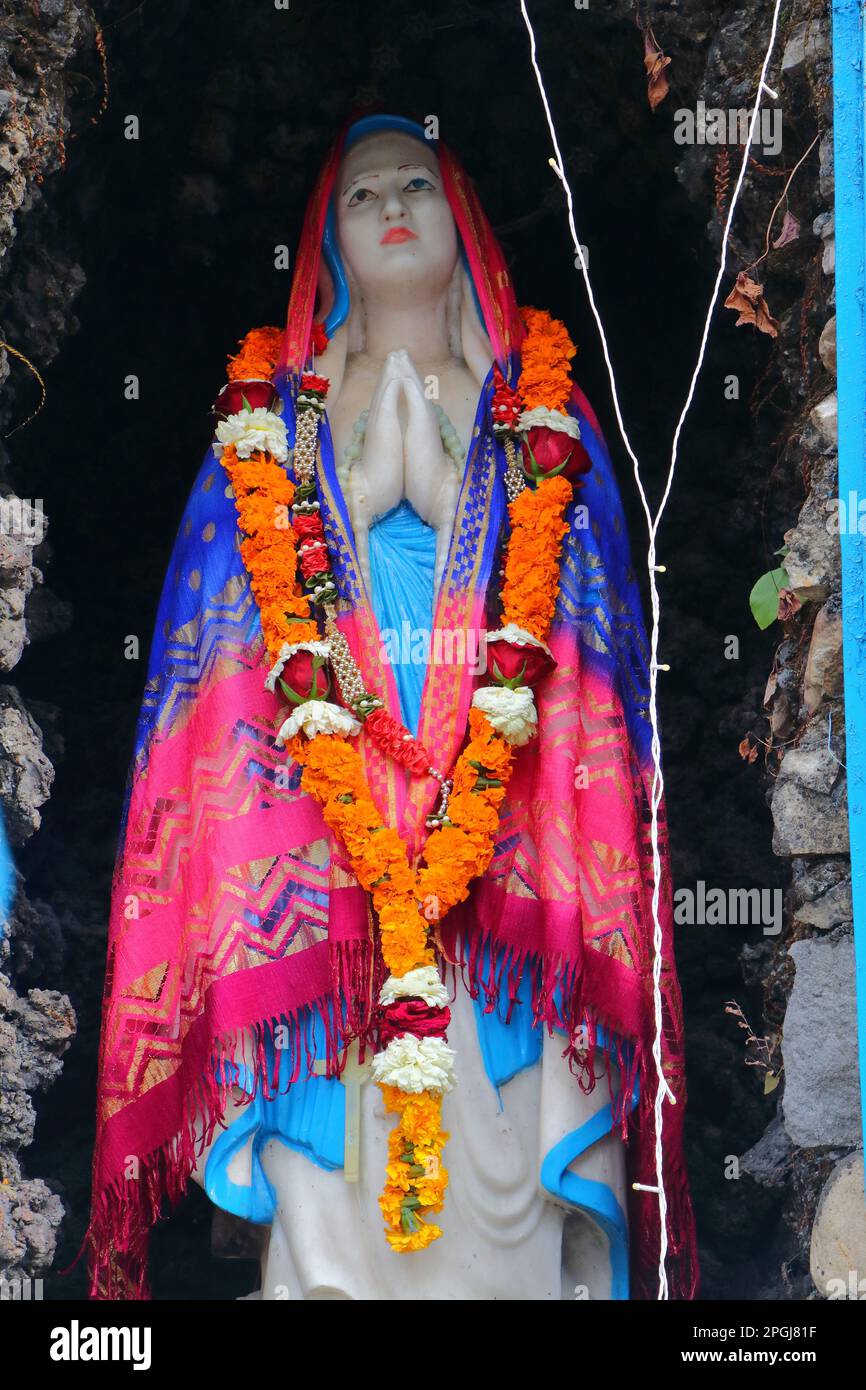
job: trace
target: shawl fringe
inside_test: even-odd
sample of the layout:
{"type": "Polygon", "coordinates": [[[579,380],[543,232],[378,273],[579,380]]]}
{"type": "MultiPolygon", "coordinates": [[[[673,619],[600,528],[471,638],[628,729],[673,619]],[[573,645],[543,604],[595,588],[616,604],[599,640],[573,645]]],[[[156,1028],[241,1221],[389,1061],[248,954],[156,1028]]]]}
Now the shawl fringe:
{"type": "Polygon", "coordinates": [[[263,1018],[213,1038],[209,1065],[183,1093],[181,1124],[174,1134],[147,1154],[136,1156],[136,1172],[99,1187],[99,1149],[94,1156],[94,1194],[89,1225],[78,1258],[87,1251],[92,1300],[146,1300],[152,1296],[147,1272],[150,1231],[164,1213],[163,1208],[174,1209],[186,1193],[196,1165],[213,1140],[216,1128],[225,1128],[224,1113],[233,1086],[232,1065],[240,1059],[253,1075],[253,1089],[239,1100],[243,1106],[261,1094],[267,1099],[286,1092],[291,1084],[311,1076],[317,1059],[306,1024],[309,1008],[317,1008],[325,1029],[325,1076],[338,1077],[345,1066],[349,1045],[357,1040],[362,1048],[371,1045],[374,1006],[384,975],[370,941],[347,940],[330,947],[332,992],[278,1017],[263,1018]],[[291,1060],[284,1085],[279,1084],[279,1066],[287,1052],[291,1060]],[[331,1000],[344,1000],[343,1019],[338,1022],[331,1000]]]}
{"type": "MultiPolygon", "coordinates": [[[[267,1018],[214,1039],[211,1064],[184,1096],[181,1126],[173,1136],[139,1160],[139,1175],[117,1179],[102,1188],[94,1202],[84,1248],[89,1252],[92,1299],[142,1300],[150,1297],[147,1269],[149,1236],[166,1203],[172,1210],[186,1193],[191,1176],[222,1121],[231,1087],[231,1064],[253,1047],[255,1088],[241,1103],[249,1103],[260,1089],[266,1099],[313,1073],[314,1055],[304,1017],[309,1006],[318,1007],[326,1029],[326,1076],[340,1076],[350,1043],[356,1039],[364,1046],[373,1044],[375,1002],[384,974],[369,941],[346,941],[330,949],[335,997],[346,1001],[343,1021],[337,1022],[330,997],[319,999],[281,1018],[267,1018]],[[278,1064],[287,1049],[292,1060],[285,1085],[279,1087],[278,1064]],[[268,1053],[274,1060],[269,1072],[268,1053]]],[[[496,956],[493,931],[474,935],[467,955],[451,963],[455,988],[457,970],[472,998],[484,998],[488,1012],[502,1002],[510,1019],[526,970],[531,971],[533,1020],[566,1033],[563,1054],[586,1094],[595,1089],[600,1030],[609,1042],[603,1053],[617,1129],[630,1146],[629,1182],[655,1186],[655,1065],[646,1041],[620,1037],[612,1020],[605,1019],[582,998],[581,968],[560,955],[540,958],[523,949],[510,948],[496,956]],[[629,1107],[636,1083],[640,1091],[637,1106],[629,1107]],[[614,1066],[620,1083],[614,1090],[614,1066]]],[[[668,1250],[666,1265],[670,1298],[695,1298],[698,1284],[695,1228],[682,1152],[683,1095],[674,1107],[665,1101],[663,1138],[668,1250]]],[[[633,1261],[633,1298],[656,1299],[659,1295],[659,1269],[646,1255],[660,1248],[659,1202],[655,1193],[631,1190],[630,1208],[633,1261]]]]}

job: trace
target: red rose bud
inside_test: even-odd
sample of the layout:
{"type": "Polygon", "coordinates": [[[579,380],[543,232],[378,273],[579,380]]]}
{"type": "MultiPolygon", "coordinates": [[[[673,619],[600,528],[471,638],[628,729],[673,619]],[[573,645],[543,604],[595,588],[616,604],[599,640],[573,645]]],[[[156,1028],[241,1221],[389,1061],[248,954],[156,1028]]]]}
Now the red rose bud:
{"type": "Polygon", "coordinates": [[[528,644],[522,645],[502,639],[490,637],[486,642],[488,673],[493,681],[499,684],[514,687],[519,685],[534,686],[557,667],[556,661],[545,649],[528,644]]]}
{"type": "Polygon", "coordinates": [[[326,699],[330,689],[330,683],[327,664],[324,658],[305,650],[300,650],[292,655],[284,666],[278,679],[287,698],[293,703],[299,704],[311,699],[326,699]]]}
{"type": "Polygon", "coordinates": [[[524,472],[533,479],[558,473],[573,482],[591,469],[591,460],[581,441],[562,431],[553,430],[545,426],[537,426],[529,431],[524,446],[524,472]]]}
{"type": "Polygon", "coordinates": [[[240,412],[246,408],[245,401],[251,410],[261,407],[271,409],[277,396],[276,388],[272,382],[261,380],[229,382],[223,387],[214,404],[213,414],[226,417],[240,412]]]}
{"type": "Polygon", "coordinates": [[[300,544],[306,541],[319,541],[324,542],[324,526],[319,512],[313,513],[299,513],[293,517],[293,528],[300,544]]]}
{"type": "Polygon", "coordinates": [[[394,1038],[408,1033],[418,1038],[427,1037],[444,1037],[450,1022],[450,1008],[427,1005],[422,999],[404,999],[391,1004],[381,1011],[380,1022],[380,1047],[384,1048],[394,1038]]]}
{"type": "Polygon", "coordinates": [[[329,570],[329,559],[326,546],[320,542],[311,542],[306,544],[298,551],[301,573],[306,580],[314,575],[329,570]]]}

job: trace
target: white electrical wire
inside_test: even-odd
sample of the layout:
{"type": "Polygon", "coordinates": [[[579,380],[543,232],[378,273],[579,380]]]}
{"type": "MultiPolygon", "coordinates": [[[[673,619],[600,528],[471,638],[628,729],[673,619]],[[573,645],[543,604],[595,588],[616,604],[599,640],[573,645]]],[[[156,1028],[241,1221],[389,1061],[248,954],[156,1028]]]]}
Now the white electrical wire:
{"type": "Polygon", "coordinates": [[[647,558],[652,614],[649,675],[650,682],[649,709],[652,737],[651,746],[654,768],[651,801],[651,838],[653,862],[653,984],[655,1032],[653,1050],[657,1081],[654,1110],[656,1187],[634,1184],[642,1190],[658,1193],[660,1225],[659,1279],[658,1300],[669,1298],[667,1271],[667,1201],[664,1187],[662,1134],[664,1098],[676,1102],[663,1074],[662,1054],[663,1007],[661,981],[663,939],[659,910],[661,871],[658,812],[664,792],[657,710],[657,671],[663,668],[657,663],[660,606],[656,577],[656,535],[672,486],[682,429],[694,396],[697,380],[703,365],[710,328],[726,266],[729,237],[735,211],[746,174],[752,143],[765,91],[774,99],[778,96],[765,83],[775,45],[782,0],[775,0],[770,36],[760,76],[743,157],[724,228],[718,272],[704,324],[697,361],[690,383],[687,397],[675,429],[665,489],[656,514],[652,515],[641,478],[639,461],[631,445],[620,408],[619,397],[605,332],[592,290],[587,267],[575,226],[573,198],[538,60],[534,30],[524,0],[518,2],[529,37],[531,60],[544,110],[555,156],[550,162],[565,192],[570,232],[580,262],[590,306],[599,333],[610,384],[612,399],[620,435],[633,467],[635,479],[647,523],[649,542],[647,558]]]}

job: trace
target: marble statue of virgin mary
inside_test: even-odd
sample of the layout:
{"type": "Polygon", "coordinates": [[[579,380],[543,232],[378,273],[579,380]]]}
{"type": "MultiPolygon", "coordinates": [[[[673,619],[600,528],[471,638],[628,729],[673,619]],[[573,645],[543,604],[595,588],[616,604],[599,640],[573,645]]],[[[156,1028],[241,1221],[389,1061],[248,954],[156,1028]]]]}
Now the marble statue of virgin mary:
{"type": "MultiPolygon", "coordinates": [[[[651,770],[646,644],[616,481],[596,417],[576,385],[567,408],[588,469],[569,513],[549,647],[556,666],[537,687],[538,734],[518,749],[490,866],[435,933],[457,1075],[443,1103],[449,1185],[434,1244],[401,1255],[383,1239],[379,1198],[392,1120],[369,1073],[377,1026],[377,929],[370,901],[275,735],[287,711],[268,676],[259,610],[242,560],[233,492],[215,445],[191,489],[161,600],[126,800],[112,906],[90,1240],[96,1296],[139,1296],[144,1289],[147,1231],[165,1196],[176,1201],[192,1176],[218,1206],[262,1228],[261,1299],[621,1299],[656,1295],[661,1257],[675,1297],[694,1294],[693,1232],[682,1158],[683,1081],[680,1000],[673,964],[664,817],[661,826],[663,1140],[658,1158],[654,1036],[652,862],[647,823],[651,770]],[[667,1225],[659,1223],[659,1175],[665,1188],[667,1225]]],[[[347,127],[328,159],[309,202],[278,361],[244,386],[250,411],[262,391],[287,428],[289,477],[305,371],[328,381],[314,466],[342,630],[365,680],[443,772],[452,767],[466,736],[468,703],[483,676],[483,632],[496,625],[496,598],[509,515],[505,460],[491,411],[496,383],[518,386],[525,325],[504,259],[469,181],[448,149],[406,118],[374,115],[347,127]]],[[[360,735],[369,784],[384,818],[417,856],[440,786],[415,777],[360,735]]]]}

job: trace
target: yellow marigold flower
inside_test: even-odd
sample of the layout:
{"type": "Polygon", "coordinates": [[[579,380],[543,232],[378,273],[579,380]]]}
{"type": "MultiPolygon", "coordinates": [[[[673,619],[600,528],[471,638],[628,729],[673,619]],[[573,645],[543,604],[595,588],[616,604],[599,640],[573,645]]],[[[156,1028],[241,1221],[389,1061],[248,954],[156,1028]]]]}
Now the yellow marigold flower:
{"type": "Polygon", "coordinates": [[[401,1189],[390,1186],[386,1186],[378,1200],[381,1212],[388,1226],[395,1231],[401,1231],[402,1202],[406,1194],[401,1189]]]}
{"type": "MultiPolygon", "coordinates": [[[[380,1087],[385,1107],[388,1112],[401,1114],[409,1102],[414,1098],[387,1083],[382,1083],[380,1087]]],[[[391,1133],[395,1134],[401,1132],[398,1125],[391,1133]]]]}
{"type": "Polygon", "coordinates": [[[390,1161],[395,1162],[402,1159],[402,1156],[409,1146],[409,1142],[402,1128],[401,1124],[397,1124],[391,1131],[388,1137],[388,1152],[390,1161]]]}
{"type": "Polygon", "coordinates": [[[443,1168],[438,1175],[418,1177],[414,1180],[414,1191],[425,1210],[435,1212],[442,1210],[448,1185],[448,1175],[447,1170],[443,1168]]]}
{"type": "Polygon", "coordinates": [[[430,1244],[441,1236],[441,1228],[429,1223],[421,1222],[418,1230],[410,1234],[400,1233],[390,1231],[386,1232],[386,1238],[393,1249],[399,1253],[405,1253],[426,1248],[430,1244]]]}
{"type": "MultiPolygon", "coordinates": [[[[409,1097],[404,1107],[401,1128],[408,1141],[414,1145],[431,1146],[436,1144],[440,1139],[441,1111],[441,1097],[431,1095],[428,1091],[409,1097]]],[[[440,1142],[444,1142],[443,1135],[440,1142]]]]}
{"type": "Polygon", "coordinates": [[[413,1179],[409,1172],[409,1165],[400,1161],[390,1162],[386,1165],[386,1176],[389,1184],[407,1194],[412,1185],[413,1179]]]}

